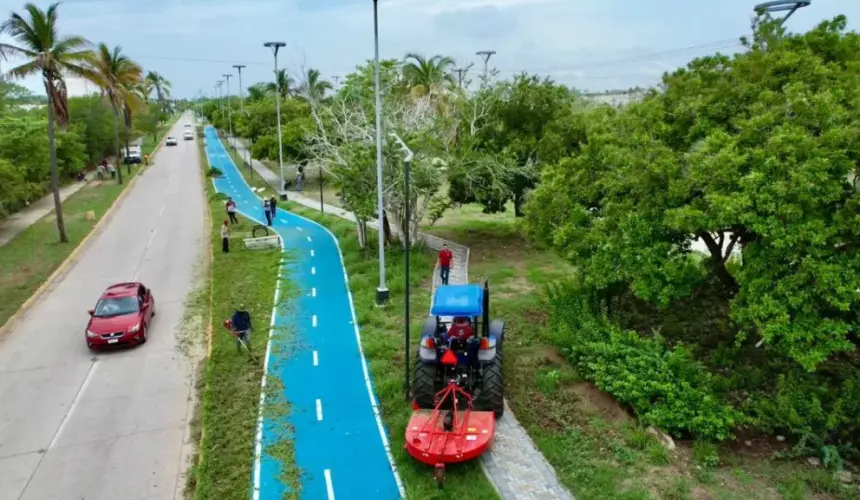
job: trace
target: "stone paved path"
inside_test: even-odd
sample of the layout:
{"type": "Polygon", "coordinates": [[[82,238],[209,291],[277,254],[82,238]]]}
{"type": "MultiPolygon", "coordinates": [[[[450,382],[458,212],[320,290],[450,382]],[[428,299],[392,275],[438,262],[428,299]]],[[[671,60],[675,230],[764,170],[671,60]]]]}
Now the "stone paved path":
{"type": "MultiPolygon", "coordinates": [[[[496,436],[491,449],[482,456],[482,467],[495,486],[503,500],[574,500],[572,495],[559,483],[556,473],[536,447],[530,437],[506,404],[505,414],[497,421],[496,436]]],[[[419,233],[419,237],[428,247],[438,250],[446,242],[454,255],[453,266],[450,272],[449,283],[468,283],[469,247],[424,233],[419,233]]],[[[279,177],[261,162],[255,159],[251,161],[253,170],[275,188],[279,185],[279,177]]],[[[288,192],[289,200],[314,209],[320,209],[319,200],[311,199],[294,192],[288,192]]],[[[337,216],[355,222],[354,214],[339,207],[324,204],[325,213],[337,216]]],[[[247,154],[241,141],[229,137],[228,141],[244,159],[247,154]]],[[[433,284],[434,291],[440,280],[437,261],[433,284]]],[[[368,221],[368,227],[377,230],[376,220],[368,221]]]]}

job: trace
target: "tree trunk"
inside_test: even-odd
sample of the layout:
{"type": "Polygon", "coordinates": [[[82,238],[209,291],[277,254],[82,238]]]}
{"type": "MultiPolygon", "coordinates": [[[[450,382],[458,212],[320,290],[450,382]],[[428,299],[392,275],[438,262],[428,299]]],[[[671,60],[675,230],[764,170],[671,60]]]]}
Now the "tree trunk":
{"type": "Polygon", "coordinates": [[[121,157],[120,143],[119,136],[119,120],[118,111],[117,107],[113,101],[113,96],[109,96],[113,110],[114,114],[114,133],[115,137],[116,167],[117,172],[118,176],[118,184],[123,184],[123,180],[121,170],[121,165],[119,164],[121,157]]]}
{"type": "Polygon", "coordinates": [[[49,93],[48,106],[48,123],[49,157],[51,176],[51,185],[54,203],[55,213],[60,242],[63,243],[68,243],[68,237],[65,230],[61,201],[59,191],[59,180],[58,163],[56,150],[55,127],[55,115],[52,103],[53,103],[49,93]]]}
{"type": "Polygon", "coordinates": [[[739,285],[735,279],[728,271],[725,265],[722,246],[714,240],[713,236],[708,231],[702,231],[695,234],[702,239],[709,251],[710,255],[708,260],[715,275],[724,286],[731,297],[735,296],[739,290],[739,285]]]}
{"type": "Polygon", "coordinates": [[[359,240],[360,249],[364,250],[366,248],[367,238],[367,222],[364,220],[358,220],[357,222],[358,242],[359,240]]]}

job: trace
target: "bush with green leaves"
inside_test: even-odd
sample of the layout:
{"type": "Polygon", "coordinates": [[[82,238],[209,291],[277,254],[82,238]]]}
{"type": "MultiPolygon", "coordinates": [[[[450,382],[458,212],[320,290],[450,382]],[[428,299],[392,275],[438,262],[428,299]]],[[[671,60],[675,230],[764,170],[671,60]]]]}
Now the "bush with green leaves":
{"type": "Polygon", "coordinates": [[[635,332],[622,330],[607,319],[594,300],[595,293],[577,280],[554,285],[548,289],[551,323],[551,338],[576,367],[578,373],[620,402],[629,406],[643,423],[653,425],[679,437],[692,436],[713,440],[724,440],[730,437],[735,426],[744,420],[742,414],[725,403],[715,388],[714,377],[694,360],[689,350],[681,345],[669,346],[658,336],[643,336],[635,332]]]}

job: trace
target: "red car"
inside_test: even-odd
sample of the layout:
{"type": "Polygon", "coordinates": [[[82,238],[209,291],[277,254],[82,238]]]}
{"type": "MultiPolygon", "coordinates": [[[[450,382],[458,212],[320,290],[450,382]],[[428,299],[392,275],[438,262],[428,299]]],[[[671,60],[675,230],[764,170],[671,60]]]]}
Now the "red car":
{"type": "Polygon", "coordinates": [[[122,345],[137,345],[147,341],[147,329],[155,312],[155,301],[151,291],[141,283],[118,283],[105,290],[93,309],[88,311],[91,317],[86,329],[85,338],[88,348],[94,350],[104,347],[122,345]]]}

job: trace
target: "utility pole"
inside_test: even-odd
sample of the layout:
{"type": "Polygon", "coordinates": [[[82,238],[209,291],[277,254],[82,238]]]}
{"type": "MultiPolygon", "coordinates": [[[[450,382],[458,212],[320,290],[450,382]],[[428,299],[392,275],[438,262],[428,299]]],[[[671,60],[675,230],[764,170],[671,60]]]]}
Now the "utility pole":
{"type": "Polygon", "coordinates": [[[488,62],[491,57],[497,52],[493,50],[483,50],[476,52],[476,55],[481,56],[484,61],[484,66],[483,79],[486,84],[488,74],[488,62]]]}
{"type": "Polygon", "coordinates": [[[461,89],[462,88],[463,80],[463,76],[467,69],[463,68],[456,68],[454,69],[458,74],[458,85],[461,89]]]}
{"type": "Polygon", "coordinates": [[[237,64],[232,66],[237,69],[238,73],[239,94],[241,110],[244,114],[244,103],[242,83],[242,69],[246,67],[246,65],[237,64]]]}
{"type": "Polygon", "coordinates": [[[221,114],[223,116],[224,112],[223,99],[222,86],[224,82],[220,80],[215,83],[217,84],[216,85],[218,90],[218,97],[221,114]]]}
{"type": "Polygon", "coordinates": [[[764,10],[764,12],[768,21],[773,19],[771,15],[772,13],[781,12],[788,12],[779,22],[781,25],[799,9],[811,5],[811,0],[773,0],[757,4],[754,8],[755,11],[764,10]]]}
{"type": "Polygon", "coordinates": [[[374,57],[375,65],[374,69],[375,91],[376,144],[377,152],[377,185],[378,231],[379,285],[377,289],[376,300],[377,305],[383,305],[388,302],[389,292],[386,286],[385,259],[384,250],[385,242],[384,219],[383,180],[382,124],[380,80],[379,45],[378,24],[378,0],[373,0],[374,40],[374,57]]]}
{"type": "Polygon", "coordinates": [[[336,75],[332,77],[335,83],[335,87],[337,88],[339,82],[340,76],[336,75]]]}
{"type": "Polygon", "coordinates": [[[229,84],[232,74],[223,74],[226,80],[227,94],[227,99],[228,120],[230,136],[233,140],[228,142],[233,146],[235,152],[235,138],[232,123],[232,116],[230,96],[230,89],[229,84]]]}
{"type": "Polygon", "coordinates": [[[280,48],[287,45],[283,42],[266,42],[263,47],[271,48],[273,52],[274,62],[274,77],[276,88],[277,97],[276,98],[277,126],[279,150],[280,182],[278,189],[281,200],[286,200],[287,197],[285,189],[283,155],[281,124],[280,105],[282,92],[278,78],[278,53],[280,48]]]}

